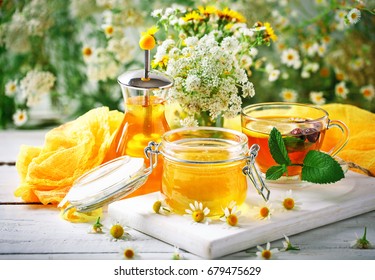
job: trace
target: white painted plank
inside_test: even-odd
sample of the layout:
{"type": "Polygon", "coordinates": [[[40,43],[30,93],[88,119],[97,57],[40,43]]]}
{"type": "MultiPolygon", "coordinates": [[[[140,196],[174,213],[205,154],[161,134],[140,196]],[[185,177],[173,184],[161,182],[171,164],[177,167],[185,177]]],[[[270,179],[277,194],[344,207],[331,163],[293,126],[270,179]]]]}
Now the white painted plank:
{"type": "Polygon", "coordinates": [[[19,198],[14,196],[14,192],[17,187],[19,183],[19,178],[15,166],[0,166],[0,203],[11,202],[22,202],[22,199],[19,198]]]}
{"type": "Polygon", "coordinates": [[[42,146],[44,142],[45,133],[49,130],[6,130],[4,131],[0,131],[0,161],[7,162],[12,162],[16,161],[20,146],[24,144],[34,146],[42,146]]]}
{"type": "MultiPolygon", "coordinates": [[[[228,228],[222,223],[214,223],[209,225],[201,224],[192,224],[188,218],[176,215],[165,216],[152,213],[152,204],[159,198],[157,193],[124,200],[113,203],[107,208],[109,216],[154,237],[187,250],[205,258],[216,258],[260,244],[282,238],[284,234],[292,235],[354,216],[375,210],[375,179],[349,172],[344,180],[332,185],[313,185],[303,188],[293,190],[295,194],[303,204],[300,211],[276,212],[270,221],[260,221],[255,219],[249,209],[251,205],[256,205],[259,200],[259,196],[253,192],[249,192],[243,219],[245,220],[239,228],[228,228]]],[[[273,188],[271,192],[271,203],[281,198],[287,189],[273,188]]],[[[368,225],[374,228],[375,224],[368,225]]]]}

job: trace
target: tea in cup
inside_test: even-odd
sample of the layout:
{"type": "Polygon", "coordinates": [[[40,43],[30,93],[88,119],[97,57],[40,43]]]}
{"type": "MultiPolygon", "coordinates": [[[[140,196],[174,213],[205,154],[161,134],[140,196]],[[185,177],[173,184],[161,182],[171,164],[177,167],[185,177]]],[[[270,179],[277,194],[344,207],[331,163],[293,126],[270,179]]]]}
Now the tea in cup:
{"type": "MultiPolygon", "coordinates": [[[[264,175],[271,166],[277,165],[270,152],[268,143],[271,130],[275,128],[281,133],[290,159],[293,164],[302,164],[307,153],[311,150],[320,150],[327,130],[331,128],[336,127],[340,129],[342,133],[341,141],[334,146],[327,154],[334,156],[345,146],[348,140],[349,133],[348,129],[344,123],[338,120],[330,120],[327,112],[323,109],[313,105],[296,103],[276,102],[271,102],[246,106],[242,111],[241,118],[242,132],[248,136],[248,145],[257,144],[261,147],[256,160],[256,164],[264,175]]],[[[287,171],[276,183],[289,183],[292,181],[300,181],[300,177],[302,168],[298,166],[288,166],[287,171]]]]}

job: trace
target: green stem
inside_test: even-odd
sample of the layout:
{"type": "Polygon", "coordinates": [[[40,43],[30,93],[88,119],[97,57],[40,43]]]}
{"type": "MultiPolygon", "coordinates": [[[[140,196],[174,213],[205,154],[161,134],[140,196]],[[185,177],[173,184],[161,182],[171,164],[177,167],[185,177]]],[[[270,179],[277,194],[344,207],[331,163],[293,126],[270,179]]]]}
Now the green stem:
{"type": "Polygon", "coordinates": [[[365,227],[364,234],[362,238],[364,240],[366,240],[367,228],[368,227],[365,227]]]}

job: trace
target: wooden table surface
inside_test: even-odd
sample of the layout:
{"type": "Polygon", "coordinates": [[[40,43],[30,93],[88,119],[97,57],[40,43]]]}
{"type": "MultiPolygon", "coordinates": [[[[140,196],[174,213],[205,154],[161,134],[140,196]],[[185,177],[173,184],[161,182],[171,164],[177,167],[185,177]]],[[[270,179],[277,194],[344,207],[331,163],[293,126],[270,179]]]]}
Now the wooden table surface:
{"type": "MultiPolygon", "coordinates": [[[[139,259],[145,259],[154,260],[158,259],[165,260],[171,259],[175,250],[173,246],[131,229],[127,229],[131,237],[129,240],[112,241],[107,234],[88,234],[90,225],[82,223],[71,223],[60,218],[58,210],[52,206],[26,203],[12,194],[18,185],[19,179],[15,166],[1,164],[0,169],[0,258],[5,260],[54,259],[121,259],[121,251],[127,247],[133,247],[139,259]]],[[[375,249],[362,250],[350,248],[350,244],[356,237],[356,233],[361,237],[365,226],[367,226],[367,239],[375,245],[375,211],[367,213],[295,235],[289,237],[292,243],[300,247],[300,251],[280,252],[276,255],[277,259],[297,260],[302,259],[315,259],[320,260],[333,259],[337,260],[348,259],[375,259],[375,249]]],[[[43,145],[46,130],[36,131],[11,131],[0,131],[0,162],[15,162],[21,144],[34,145],[43,145]]],[[[256,248],[249,248],[248,250],[225,256],[221,259],[256,259],[256,248]]],[[[185,259],[201,259],[199,257],[187,252],[180,250],[180,254],[185,259]]],[[[103,224],[108,227],[113,223],[104,213],[103,224]]],[[[282,240],[278,240],[271,243],[273,247],[282,248],[282,240]]]]}

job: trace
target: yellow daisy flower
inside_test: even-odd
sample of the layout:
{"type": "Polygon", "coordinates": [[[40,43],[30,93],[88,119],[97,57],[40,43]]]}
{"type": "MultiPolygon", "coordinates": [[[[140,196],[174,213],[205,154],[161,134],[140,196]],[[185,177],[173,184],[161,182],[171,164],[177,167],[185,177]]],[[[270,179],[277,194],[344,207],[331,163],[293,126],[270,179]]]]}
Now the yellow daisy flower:
{"type": "Polygon", "coordinates": [[[194,11],[188,13],[182,18],[185,22],[194,21],[200,21],[204,19],[198,12],[194,11]]]}
{"type": "Polygon", "coordinates": [[[272,41],[276,42],[278,38],[270,24],[271,23],[266,22],[265,21],[264,26],[266,29],[265,40],[269,40],[269,37],[272,41]]]}
{"type": "Polygon", "coordinates": [[[198,6],[199,13],[207,17],[209,17],[211,15],[216,13],[217,11],[216,7],[212,6],[208,6],[204,7],[202,6],[198,6]]]}

